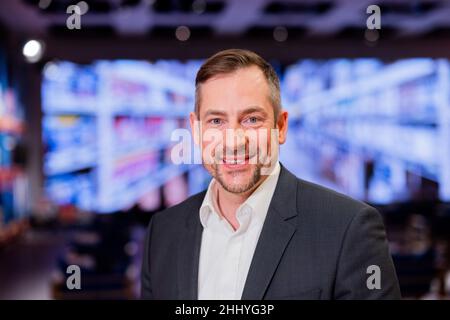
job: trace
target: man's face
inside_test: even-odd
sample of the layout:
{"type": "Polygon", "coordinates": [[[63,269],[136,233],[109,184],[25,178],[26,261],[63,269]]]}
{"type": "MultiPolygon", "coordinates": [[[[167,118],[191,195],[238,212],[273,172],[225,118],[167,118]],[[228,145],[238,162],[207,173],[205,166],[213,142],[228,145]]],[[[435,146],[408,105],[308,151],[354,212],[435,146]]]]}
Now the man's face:
{"type": "Polygon", "coordinates": [[[198,119],[193,112],[190,116],[191,126],[195,133],[195,120],[200,122],[200,137],[197,136],[196,141],[201,145],[203,164],[208,171],[221,185],[226,190],[233,193],[245,193],[255,188],[264,178],[264,169],[269,161],[273,164],[277,159],[277,152],[270,152],[273,145],[273,150],[278,150],[278,144],[284,143],[287,126],[287,112],[282,111],[276,121],[274,117],[274,110],[269,99],[269,86],[261,70],[255,66],[240,69],[232,73],[218,76],[210,79],[201,85],[199,115],[198,119]],[[275,135],[271,139],[271,133],[275,135]]]}

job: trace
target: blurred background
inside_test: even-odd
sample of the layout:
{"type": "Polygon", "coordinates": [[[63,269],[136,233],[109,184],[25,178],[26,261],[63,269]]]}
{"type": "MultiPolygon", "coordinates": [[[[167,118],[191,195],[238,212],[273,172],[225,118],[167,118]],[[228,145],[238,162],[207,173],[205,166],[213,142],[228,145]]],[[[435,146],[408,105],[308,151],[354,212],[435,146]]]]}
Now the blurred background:
{"type": "Polygon", "coordinates": [[[450,1],[442,0],[361,0],[357,1],[343,0],[112,0],[84,1],[58,0],[5,0],[0,2],[0,299],[133,299],[138,297],[143,235],[151,214],[180,202],[207,187],[210,178],[200,165],[174,165],[170,159],[172,130],[187,127],[187,115],[193,108],[195,75],[203,60],[223,48],[245,48],[255,51],[271,62],[281,79],[283,105],[291,114],[288,141],[281,149],[281,162],[299,177],[318,183],[372,204],[383,214],[403,296],[407,299],[449,299],[450,292],[450,1]],[[67,265],[79,264],[82,274],[82,291],[66,289],[67,265]],[[374,3],[381,9],[381,30],[368,30],[366,8],[374,3]]]}

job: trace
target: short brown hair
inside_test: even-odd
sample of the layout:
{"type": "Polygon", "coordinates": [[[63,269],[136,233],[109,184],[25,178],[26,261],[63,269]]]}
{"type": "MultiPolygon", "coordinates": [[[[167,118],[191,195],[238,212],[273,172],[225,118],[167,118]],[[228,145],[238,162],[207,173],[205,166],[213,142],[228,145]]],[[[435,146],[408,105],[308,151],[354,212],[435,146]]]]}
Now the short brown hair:
{"type": "Polygon", "coordinates": [[[197,73],[195,84],[195,112],[198,118],[199,117],[200,95],[200,85],[204,83],[208,80],[218,75],[232,73],[242,68],[253,66],[257,66],[263,73],[267,81],[269,87],[270,93],[269,99],[274,110],[275,122],[281,108],[280,88],[279,79],[273,67],[259,55],[251,51],[242,49],[229,49],[218,52],[206,60],[202,65],[197,73]]]}

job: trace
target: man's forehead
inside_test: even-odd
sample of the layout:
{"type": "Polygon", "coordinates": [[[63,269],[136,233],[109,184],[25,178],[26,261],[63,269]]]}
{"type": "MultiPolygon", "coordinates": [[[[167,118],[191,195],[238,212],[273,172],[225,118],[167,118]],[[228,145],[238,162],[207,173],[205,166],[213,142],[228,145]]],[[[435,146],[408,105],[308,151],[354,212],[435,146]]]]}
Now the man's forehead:
{"type": "Polygon", "coordinates": [[[212,110],[221,112],[225,114],[239,114],[252,107],[256,106],[267,113],[272,107],[268,98],[270,94],[269,87],[262,71],[256,66],[241,68],[229,74],[224,74],[218,75],[208,80],[200,86],[199,95],[200,106],[199,111],[201,117],[204,117],[212,113],[212,110]]]}

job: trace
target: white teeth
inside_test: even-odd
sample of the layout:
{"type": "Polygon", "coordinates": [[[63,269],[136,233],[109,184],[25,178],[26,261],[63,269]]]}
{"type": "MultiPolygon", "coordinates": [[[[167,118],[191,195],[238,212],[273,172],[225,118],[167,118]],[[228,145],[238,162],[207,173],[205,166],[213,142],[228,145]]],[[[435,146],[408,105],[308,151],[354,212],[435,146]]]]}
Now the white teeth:
{"type": "Polygon", "coordinates": [[[245,160],[225,160],[225,163],[228,164],[241,164],[245,163],[245,160]]]}

